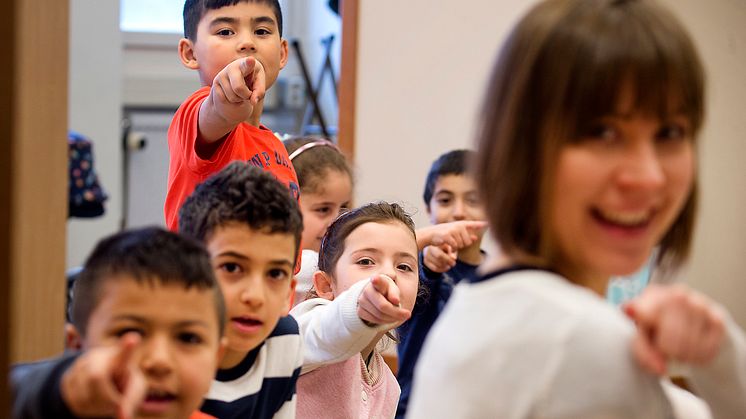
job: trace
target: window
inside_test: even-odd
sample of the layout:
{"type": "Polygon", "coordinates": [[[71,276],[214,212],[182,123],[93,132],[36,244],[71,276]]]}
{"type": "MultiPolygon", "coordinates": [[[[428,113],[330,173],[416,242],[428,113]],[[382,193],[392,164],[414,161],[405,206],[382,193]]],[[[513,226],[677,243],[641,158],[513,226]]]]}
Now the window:
{"type": "Polygon", "coordinates": [[[181,34],[183,31],[182,11],[183,13],[184,0],[121,0],[120,19],[120,30],[128,32],[145,32],[176,33],[181,34]]]}

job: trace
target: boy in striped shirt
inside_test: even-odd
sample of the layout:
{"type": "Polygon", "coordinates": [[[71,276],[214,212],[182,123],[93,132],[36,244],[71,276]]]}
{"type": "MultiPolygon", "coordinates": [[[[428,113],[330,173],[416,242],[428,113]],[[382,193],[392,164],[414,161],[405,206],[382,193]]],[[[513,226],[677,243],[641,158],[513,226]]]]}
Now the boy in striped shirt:
{"type": "Polygon", "coordinates": [[[296,321],[288,315],[292,302],[296,282],[293,275],[302,229],[302,220],[296,201],[273,175],[248,163],[235,161],[197,187],[181,208],[179,215],[179,231],[204,243],[226,302],[227,322],[226,328],[227,348],[201,411],[220,418],[295,418],[295,386],[303,360],[303,351],[296,321]]]}

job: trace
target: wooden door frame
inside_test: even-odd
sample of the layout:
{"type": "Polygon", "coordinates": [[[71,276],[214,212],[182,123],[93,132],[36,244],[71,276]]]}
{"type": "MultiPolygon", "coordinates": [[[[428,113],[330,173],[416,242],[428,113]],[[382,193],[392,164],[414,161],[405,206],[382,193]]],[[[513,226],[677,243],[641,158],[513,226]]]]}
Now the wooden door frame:
{"type": "Polygon", "coordinates": [[[358,41],[359,4],[359,0],[344,0],[340,2],[342,21],[342,37],[339,100],[339,128],[338,143],[340,148],[350,162],[354,162],[355,156],[355,125],[356,103],[357,65],[358,55],[357,51],[358,41]]]}
{"type": "Polygon", "coordinates": [[[7,376],[9,364],[52,356],[61,352],[63,344],[65,282],[64,278],[68,175],[67,127],[68,119],[69,0],[9,0],[0,19],[0,31],[7,53],[4,64],[0,69],[0,309],[0,369],[0,417],[10,417],[10,401],[7,376]]]}

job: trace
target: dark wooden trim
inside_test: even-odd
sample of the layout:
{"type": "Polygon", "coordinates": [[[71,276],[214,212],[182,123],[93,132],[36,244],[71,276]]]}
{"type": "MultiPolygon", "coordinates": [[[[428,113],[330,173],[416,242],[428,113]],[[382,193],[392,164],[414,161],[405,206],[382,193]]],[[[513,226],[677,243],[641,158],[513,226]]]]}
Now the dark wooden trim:
{"type": "Polygon", "coordinates": [[[8,64],[13,62],[15,50],[15,17],[16,3],[21,0],[7,2],[4,8],[4,13],[0,14],[0,37],[5,43],[4,48],[6,52],[6,65],[0,66],[0,417],[10,417],[10,403],[8,383],[8,369],[10,361],[10,318],[11,314],[10,299],[11,286],[10,279],[10,219],[12,190],[11,175],[11,168],[13,121],[13,98],[14,66],[8,64]]]}
{"type": "Polygon", "coordinates": [[[339,122],[338,143],[342,151],[352,163],[355,159],[355,137],[357,65],[358,24],[359,0],[343,0],[341,4],[342,26],[342,38],[339,104],[339,122]]]}

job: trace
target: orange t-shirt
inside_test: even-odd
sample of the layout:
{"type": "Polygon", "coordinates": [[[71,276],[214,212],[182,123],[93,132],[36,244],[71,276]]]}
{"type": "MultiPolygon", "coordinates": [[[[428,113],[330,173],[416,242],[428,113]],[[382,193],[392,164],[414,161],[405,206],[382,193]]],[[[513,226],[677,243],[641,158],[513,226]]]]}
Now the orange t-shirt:
{"type": "Polygon", "coordinates": [[[190,415],[188,419],[216,419],[215,417],[201,412],[200,411],[196,411],[190,415]]]}
{"type": "Polygon", "coordinates": [[[209,95],[210,87],[206,86],[193,93],[179,108],[173,118],[168,131],[168,138],[170,158],[167,193],[164,208],[166,224],[169,229],[175,232],[178,228],[178,211],[185,200],[192,193],[196,186],[231,162],[237,160],[245,161],[271,172],[277,179],[286,184],[295,198],[299,198],[299,189],[297,177],[284,145],[270,130],[263,126],[255,127],[246,123],[241,123],[225,138],[211,157],[206,160],[197,155],[195,148],[198,135],[198,118],[200,106],[205,98],[209,95]]]}

